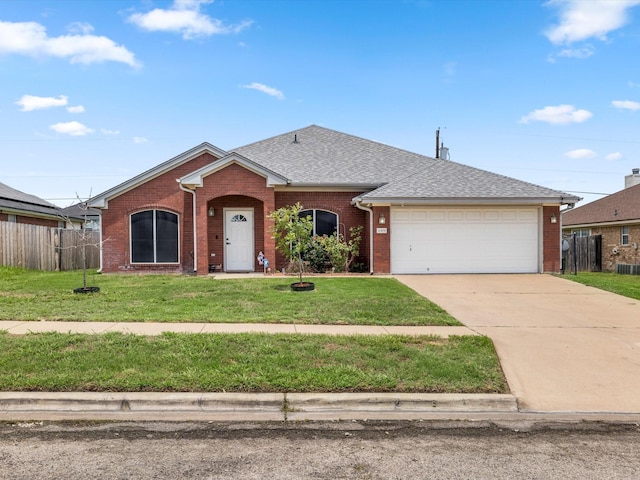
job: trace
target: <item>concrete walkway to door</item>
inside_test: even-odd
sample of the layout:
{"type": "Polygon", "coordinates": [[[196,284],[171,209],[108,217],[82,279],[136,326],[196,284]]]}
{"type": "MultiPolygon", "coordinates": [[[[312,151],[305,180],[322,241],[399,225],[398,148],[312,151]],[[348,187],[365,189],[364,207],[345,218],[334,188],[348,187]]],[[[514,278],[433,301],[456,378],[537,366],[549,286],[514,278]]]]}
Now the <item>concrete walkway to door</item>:
{"type": "Polygon", "coordinates": [[[640,301],[621,296],[546,274],[515,275],[401,275],[396,278],[443,308],[469,328],[493,339],[507,380],[523,411],[608,412],[640,413],[640,301]]]}

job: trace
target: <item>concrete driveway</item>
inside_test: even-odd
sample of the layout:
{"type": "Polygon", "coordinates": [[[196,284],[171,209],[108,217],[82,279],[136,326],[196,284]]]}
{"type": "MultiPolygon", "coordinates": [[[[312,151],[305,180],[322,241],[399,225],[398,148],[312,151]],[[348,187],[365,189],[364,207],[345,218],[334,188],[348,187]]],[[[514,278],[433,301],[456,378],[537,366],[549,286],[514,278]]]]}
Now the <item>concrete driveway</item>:
{"type": "Polygon", "coordinates": [[[611,412],[640,413],[640,302],[632,299],[581,285],[565,279],[542,274],[520,275],[403,275],[396,278],[443,308],[469,328],[491,338],[495,345],[505,374],[512,392],[518,398],[520,409],[526,411],[611,412]]]}

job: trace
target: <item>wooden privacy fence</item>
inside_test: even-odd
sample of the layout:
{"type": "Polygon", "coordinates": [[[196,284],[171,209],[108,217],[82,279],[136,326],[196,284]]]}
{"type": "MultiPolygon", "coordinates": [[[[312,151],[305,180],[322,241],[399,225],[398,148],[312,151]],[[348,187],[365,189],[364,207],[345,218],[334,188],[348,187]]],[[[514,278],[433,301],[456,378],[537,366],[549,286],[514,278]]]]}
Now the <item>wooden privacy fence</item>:
{"type": "Polygon", "coordinates": [[[0,221],[0,266],[12,266],[38,270],[53,271],[74,270],[83,268],[82,262],[83,248],[86,253],[86,268],[99,268],[99,233],[90,231],[56,228],[0,221]]]}
{"type": "Polygon", "coordinates": [[[568,236],[564,237],[563,242],[568,242],[568,250],[563,251],[564,269],[565,272],[575,272],[577,264],[577,271],[598,272],[602,271],[602,235],[593,235],[585,237],[578,237],[568,236]]]}

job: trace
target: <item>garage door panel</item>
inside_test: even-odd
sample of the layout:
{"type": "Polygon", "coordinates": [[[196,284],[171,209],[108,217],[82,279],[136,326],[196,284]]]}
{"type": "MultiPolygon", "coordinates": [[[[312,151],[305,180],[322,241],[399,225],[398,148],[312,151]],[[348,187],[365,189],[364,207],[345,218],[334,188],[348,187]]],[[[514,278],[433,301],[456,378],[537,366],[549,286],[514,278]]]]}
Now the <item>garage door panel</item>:
{"type": "Polygon", "coordinates": [[[393,273],[526,273],[538,271],[538,209],[446,209],[441,208],[415,210],[391,209],[391,264],[393,273]]]}

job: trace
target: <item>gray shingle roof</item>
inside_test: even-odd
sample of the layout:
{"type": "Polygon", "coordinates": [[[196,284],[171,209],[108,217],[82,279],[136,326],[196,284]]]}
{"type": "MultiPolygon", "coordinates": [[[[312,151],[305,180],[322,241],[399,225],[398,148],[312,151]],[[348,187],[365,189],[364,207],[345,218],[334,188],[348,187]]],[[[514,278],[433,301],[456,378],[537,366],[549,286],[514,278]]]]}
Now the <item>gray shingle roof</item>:
{"type": "Polygon", "coordinates": [[[499,198],[522,199],[535,199],[555,197],[573,197],[565,193],[486,171],[446,160],[438,160],[429,166],[421,170],[405,176],[364,195],[362,199],[385,198],[409,198],[442,199],[454,198],[494,199],[499,198]]]}
{"type": "Polygon", "coordinates": [[[564,198],[571,202],[579,201],[577,197],[558,191],[453,162],[429,157],[314,125],[305,128],[280,135],[232,150],[286,177],[294,184],[327,185],[360,185],[379,188],[362,196],[363,199],[442,198],[515,198],[536,199],[547,198],[559,201],[564,198]]]}
{"type": "Polygon", "coordinates": [[[0,183],[0,210],[2,208],[55,216],[59,215],[59,210],[57,206],[42,199],[34,195],[28,194],[10,187],[6,184],[0,183]]]}
{"type": "Polygon", "coordinates": [[[563,226],[598,224],[601,223],[635,221],[640,220],[640,184],[625,189],[577,208],[563,212],[563,226]]]}
{"type": "Polygon", "coordinates": [[[433,163],[434,159],[404,150],[314,125],[305,128],[280,135],[231,150],[236,152],[288,178],[292,184],[312,184],[316,185],[331,184],[379,186],[411,171],[421,169],[433,163]]]}

